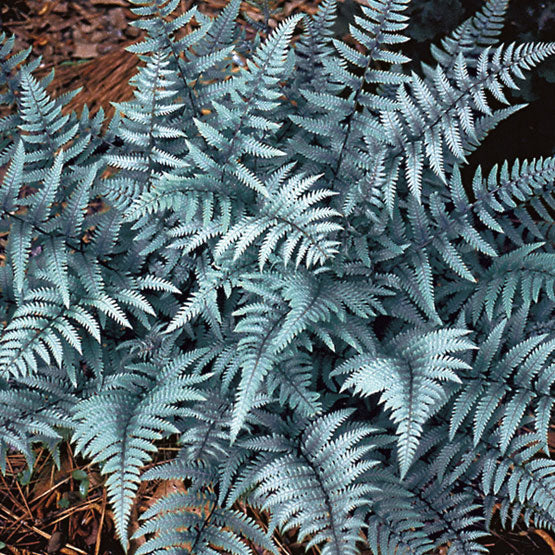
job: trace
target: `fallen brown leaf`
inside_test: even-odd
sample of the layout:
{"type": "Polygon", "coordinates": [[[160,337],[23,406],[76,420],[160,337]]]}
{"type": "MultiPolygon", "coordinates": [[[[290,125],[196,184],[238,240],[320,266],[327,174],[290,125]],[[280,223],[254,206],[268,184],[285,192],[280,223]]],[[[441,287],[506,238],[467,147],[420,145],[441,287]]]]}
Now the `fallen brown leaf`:
{"type": "Polygon", "coordinates": [[[53,533],[48,542],[47,549],[47,554],[54,554],[58,552],[62,546],[63,542],[63,535],[61,531],[57,531],[53,533]]]}

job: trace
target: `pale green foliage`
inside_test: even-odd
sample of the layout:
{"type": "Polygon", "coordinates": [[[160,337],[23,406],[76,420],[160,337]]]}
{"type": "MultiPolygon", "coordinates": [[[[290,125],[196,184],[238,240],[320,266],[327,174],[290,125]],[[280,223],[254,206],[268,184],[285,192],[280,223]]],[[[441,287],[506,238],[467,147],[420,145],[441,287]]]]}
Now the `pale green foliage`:
{"type": "Polygon", "coordinates": [[[33,74],[39,62],[26,62],[29,52],[13,53],[13,39],[0,35],[0,102],[13,108],[0,122],[0,165],[7,165],[0,186],[0,223],[8,238],[0,274],[0,469],[10,449],[20,450],[33,465],[33,442],[44,442],[54,455],[63,434],[103,472],[119,539],[127,550],[130,520],[140,480],[175,480],[183,486],[148,508],[134,537],[147,537],[137,553],[249,554],[280,551],[273,532],[295,529],[299,540],[327,555],[355,554],[366,548],[377,554],[430,553],[445,545],[452,554],[482,552],[495,510],[507,528],[520,519],[555,530],[555,464],[550,457],[548,438],[555,400],[555,159],[499,162],[491,168],[461,171],[490,130],[523,106],[511,106],[507,93],[527,71],[555,52],[555,44],[497,44],[508,0],[492,0],[431,51],[437,65],[405,72],[409,0],[368,0],[350,28],[356,47],[333,37],[336,1],[324,0],[315,17],[295,15],[249,41],[236,21],[241,2],[232,0],[214,21],[193,8],[180,14],[180,0],[130,0],[145,38],[128,49],[140,56],[133,100],[117,105],[117,113],[104,131],[102,115],[63,113],[74,92],[53,99],[33,74]],[[145,471],[164,439],[180,442],[176,458],[145,471]],[[249,505],[268,515],[267,528],[244,511],[249,505]]]}

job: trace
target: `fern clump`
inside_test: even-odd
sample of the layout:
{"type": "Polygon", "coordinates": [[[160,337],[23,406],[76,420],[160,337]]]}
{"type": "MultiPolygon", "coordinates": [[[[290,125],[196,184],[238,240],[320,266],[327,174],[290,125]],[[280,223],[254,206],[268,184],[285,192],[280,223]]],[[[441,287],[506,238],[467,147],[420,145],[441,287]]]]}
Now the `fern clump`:
{"type": "Polygon", "coordinates": [[[13,53],[13,38],[0,35],[0,101],[13,109],[0,122],[0,163],[7,166],[0,189],[1,225],[7,236],[1,281],[0,388],[0,462],[4,471],[8,450],[20,450],[33,464],[33,442],[45,442],[54,453],[63,431],[83,455],[101,466],[122,546],[128,549],[130,516],[140,480],[181,480],[184,487],[149,508],[136,535],[147,538],[137,553],[278,553],[273,531],[296,529],[299,540],[328,554],[354,554],[367,547],[375,553],[428,553],[447,544],[450,553],[481,553],[495,513],[506,528],[522,520],[555,530],[555,466],[547,439],[554,405],[555,359],[555,159],[541,157],[462,171],[490,130],[523,106],[512,106],[506,96],[527,71],[555,52],[555,43],[497,44],[508,0],[486,0],[482,10],[431,49],[435,64],[422,64],[420,71],[404,71],[408,0],[369,0],[349,28],[355,44],[334,38],[336,0],[323,0],[315,17],[292,15],[266,36],[266,29],[248,41],[237,22],[241,1],[231,0],[215,20],[193,9],[178,14],[179,0],[130,0],[145,38],[130,48],[140,59],[133,100],[120,104],[107,127],[103,115],[65,113],[73,93],[51,99],[27,52],[13,53]],[[171,436],[181,445],[176,459],[143,471],[156,452],[158,440],[171,436]],[[267,527],[239,509],[246,505],[267,511],[267,527]]]}

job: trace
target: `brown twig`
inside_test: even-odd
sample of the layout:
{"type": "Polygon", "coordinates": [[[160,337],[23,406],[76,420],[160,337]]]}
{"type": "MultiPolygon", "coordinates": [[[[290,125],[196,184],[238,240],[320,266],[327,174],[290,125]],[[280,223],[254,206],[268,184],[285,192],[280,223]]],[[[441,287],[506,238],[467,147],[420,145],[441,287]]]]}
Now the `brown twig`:
{"type": "MultiPolygon", "coordinates": [[[[32,518],[32,514],[26,501],[25,497],[18,481],[15,477],[14,481],[22,499],[25,507],[25,510],[28,514],[30,518],[32,518]]],[[[9,487],[6,483],[4,478],[2,475],[2,480],[6,486],[8,495],[15,504],[19,509],[23,509],[23,506],[19,503],[17,499],[11,492],[9,487]]],[[[9,467],[10,472],[15,476],[15,473],[11,464],[9,457],[6,461],[9,467]]]]}
{"type": "MultiPolygon", "coordinates": [[[[67,544],[58,551],[64,555],[88,555],[86,552],[70,544],[67,544]]],[[[33,525],[29,524],[22,519],[20,519],[24,526],[40,536],[45,539],[49,540],[53,535],[47,533],[33,525]]],[[[19,519],[19,517],[4,507],[0,505],[0,509],[8,516],[13,519],[19,519]]]]}
{"type": "Polygon", "coordinates": [[[99,524],[96,538],[96,542],[94,555],[99,555],[101,540],[101,532],[103,527],[106,510],[107,503],[106,494],[106,489],[104,489],[103,496],[103,503],[101,516],[99,524]]]}

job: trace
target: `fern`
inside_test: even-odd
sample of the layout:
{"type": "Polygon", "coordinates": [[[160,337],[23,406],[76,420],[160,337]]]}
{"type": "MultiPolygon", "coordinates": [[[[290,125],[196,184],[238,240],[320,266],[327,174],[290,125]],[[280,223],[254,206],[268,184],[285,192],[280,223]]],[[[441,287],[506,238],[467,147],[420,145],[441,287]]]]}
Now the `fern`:
{"type": "Polygon", "coordinates": [[[286,531],[325,554],[429,553],[446,547],[450,553],[485,553],[494,513],[507,529],[519,521],[555,531],[554,467],[548,437],[553,415],[555,371],[554,159],[494,160],[491,167],[465,168],[490,131],[524,106],[511,104],[510,89],[518,89],[523,74],[555,53],[554,43],[498,44],[508,0],[485,0],[482,9],[432,48],[434,63],[406,68],[411,50],[404,32],[410,24],[410,0],[369,0],[351,24],[349,44],[334,36],[337,2],[324,0],[315,16],[292,15],[271,29],[270,4],[262,4],[267,19],[251,39],[238,23],[242,2],[230,0],[214,20],[192,8],[182,13],[179,0],[130,0],[143,39],[128,48],[139,56],[133,100],[119,104],[111,122],[84,109],[79,116],[66,110],[75,91],[54,98],[46,92],[53,74],[39,81],[34,75],[40,62],[14,50],[13,38],[0,34],[0,102],[10,113],[0,120],[0,228],[7,238],[0,273],[0,470],[12,449],[22,452],[31,468],[35,442],[44,442],[56,458],[61,437],[68,437],[78,452],[101,467],[120,542],[127,551],[144,535],[137,553],[281,553],[275,534],[286,531]],[[177,489],[143,512],[138,530],[129,537],[140,480],[173,480],[177,489]],[[170,438],[180,446],[176,458],[158,464],[158,442],[170,438]]]}
{"type": "MultiPolygon", "coordinates": [[[[102,472],[110,475],[106,483],[109,497],[114,507],[116,524],[122,543],[127,544],[127,526],[134,496],[138,487],[139,470],[151,457],[150,453],[156,450],[153,442],[177,430],[171,420],[179,413],[173,406],[181,401],[200,401],[204,397],[191,386],[202,379],[183,375],[183,371],[187,366],[188,360],[178,365],[170,363],[160,369],[155,364],[141,363],[126,366],[107,389],[88,399],[82,401],[75,406],[75,419],[77,423],[75,434],[77,452],[82,452],[96,462],[102,463],[102,472]],[[101,418],[104,423],[100,431],[92,424],[101,418]]],[[[194,360],[194,355],[188,358],[194,360]]]]}
{"type": "Polygon", "coordinates": [[[375,463],[363,458],[369,447],[364,445],[363,440],[372,430],[362,425],[354,425],[332,440],[333,434],[346,419],[350,411],[340,411],[330,413],[310,423],[292,445],[288,439],[275,436],[263,444],[263,449],[279,452],[262,460],[263,467],[256,476],[261,483],[256,494],[262,498],[263,507],[271,510],[278,524],[285,530],[295,526],[299,526],[299,537],[301,541],[310,534],[311,540],[306,544],[307,548],[325,541],[324,554],[356,553],[355,546],[362,521],[349,513],[368,502],[364,496],[371,494],[372,487],[359,481],[359,477],[369,470],[375,463]],[[303,490],[303,495],[300,500],[297,492],[300,484],[303,490]]]}

